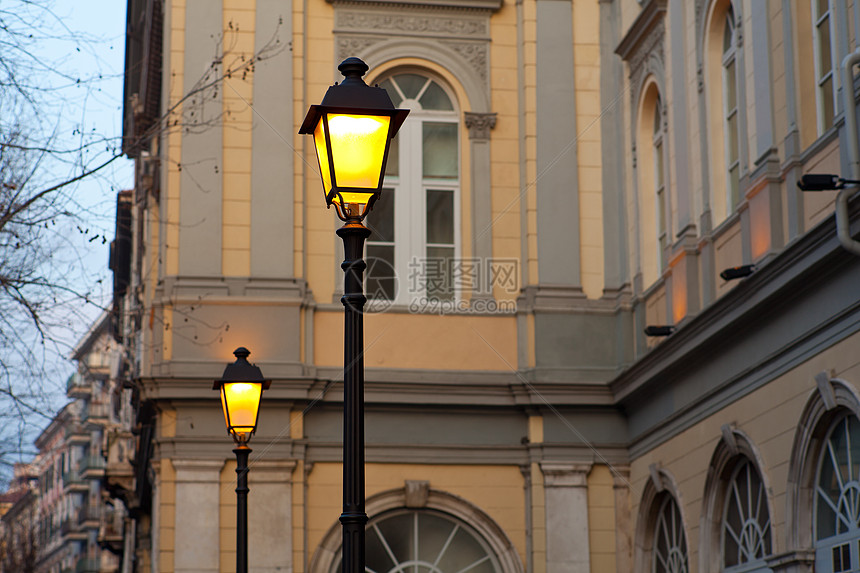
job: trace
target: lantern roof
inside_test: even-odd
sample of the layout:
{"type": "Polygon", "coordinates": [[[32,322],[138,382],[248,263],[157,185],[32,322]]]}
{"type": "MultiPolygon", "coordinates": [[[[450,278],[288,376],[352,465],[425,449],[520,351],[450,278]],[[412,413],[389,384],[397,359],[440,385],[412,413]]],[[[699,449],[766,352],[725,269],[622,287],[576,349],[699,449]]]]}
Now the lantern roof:
{"type": "Polygon", "coordinates": [[[234,356],[238,359],[233,363],[228,364],[225,369],[221,379],[214,381],[213,389],[219,389],[224,383],[243,382],[263,384],[263,389],[268,389],[271,382],[270,380],[265,380],[259,367],[248,362],[247,358],[251,353],[246,347],[239,347],[234,352],[234,356]]]}
{"type": "Polygon", "coordinates": [[[327,112],[342,113],[364,113],[372,115],[386,115],[392,117],[392,134],[396,133],[408,114],[408,110],[399,110],[395,108],[386,90],[376,86],[368,86],[361,77],[369,70],[366,63],[355,57],[349,57],[338,66],[338,70],[344,75],[344,80],[329,87],[320,105],[311,105],[298,134],[312,134],[322,114],[327,112]]]}

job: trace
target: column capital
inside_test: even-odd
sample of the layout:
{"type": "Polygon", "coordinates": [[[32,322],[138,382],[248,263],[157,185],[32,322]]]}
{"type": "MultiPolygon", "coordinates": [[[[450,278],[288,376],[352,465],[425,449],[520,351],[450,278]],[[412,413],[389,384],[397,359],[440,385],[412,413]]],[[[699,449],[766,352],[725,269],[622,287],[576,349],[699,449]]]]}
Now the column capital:
{"type": "Polygon", "coordinates": [[[201,460],[179,459],[172,459],[171,462],[176,473],[175,482],[182,482],[190,483],[199,482],[208,483],[218,481],[220,473],[225,464],[225,460],[201,460]]]}
{"type": "Polygon", "coordinates": [[[470,140],[489,140],[490,136],[490,130],[495,127],[497,119],[497,113],[488,113],[464,112],[464,122],[469,131],[469,136],[470,140]]]}
{"type": "Polygon", "coordinates": [[[544,487],[587,487],[587,477],[593,466],[593,463],[542,462],[540,465],[544,478],[544,487]]]}

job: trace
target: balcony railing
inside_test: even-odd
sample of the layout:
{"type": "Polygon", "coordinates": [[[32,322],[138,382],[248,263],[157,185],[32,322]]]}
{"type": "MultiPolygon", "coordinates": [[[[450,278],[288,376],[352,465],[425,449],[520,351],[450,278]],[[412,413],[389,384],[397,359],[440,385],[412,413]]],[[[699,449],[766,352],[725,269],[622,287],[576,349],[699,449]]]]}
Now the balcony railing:
{"type": "Polygon", "coordinates": [[[79,525],[89,521],[96,522],[91,525],[95,526],[99,521],[101,513],[101,509],[99,506],[91,505],[84,505],[78,509],[77,521],[79,525]]]}
{"type": "Polygon", "coordinates": [[[82,475],[93,470],[103,470],[105,467],[105,459],[100,455],[94,455],[81,459],[78,467],[79,471],[82,475]]]}
{"type": "Polygon", "coordinates": [[[75,573],[99,573],[100,567],[100,563],[98,559],[94,558],[82,558],[78,560],[75,570],[75,573]]]}

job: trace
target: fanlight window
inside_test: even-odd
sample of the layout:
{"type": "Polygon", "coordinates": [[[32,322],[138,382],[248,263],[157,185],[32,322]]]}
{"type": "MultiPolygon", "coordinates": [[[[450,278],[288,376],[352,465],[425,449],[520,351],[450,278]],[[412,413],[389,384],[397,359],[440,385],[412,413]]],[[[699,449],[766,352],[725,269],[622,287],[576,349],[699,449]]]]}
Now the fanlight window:
{"type": "Polygon", "coordinates": [[[673,498],[667,495],[662,502],[658,515],[654,534],[652,570],[653,573],[688,573],[688,562],[686,541],[680,511],[673,498]]]}
{"type": "Polygon", "coordinates": [[[816,571],[829,573],[860,572],[860,421],[851,414],[838,421],[831,430],[822,450],[816,487],[815,502],[816,571]]]}
{"type": "Polygon", "coordinates": [[[736,468],[731,479],[727,495],[722,530],[723,564],[727,571],[768,571],[763,559],[771,553],[771,525],[763,483],[751,463],[747,460],[736,468]]]}
{"type": "MultiPolygon", "coordinates": [[[[404,510],[384,514],[371,520],[366,529],[366,573],[497,573],[501,571],[495,557],[486,544],[470,527],[446,514],[427,510],[404,510]]],[[[339,556],[334,563],[330,573],[341,573],[341,562],[339,556]]]]}

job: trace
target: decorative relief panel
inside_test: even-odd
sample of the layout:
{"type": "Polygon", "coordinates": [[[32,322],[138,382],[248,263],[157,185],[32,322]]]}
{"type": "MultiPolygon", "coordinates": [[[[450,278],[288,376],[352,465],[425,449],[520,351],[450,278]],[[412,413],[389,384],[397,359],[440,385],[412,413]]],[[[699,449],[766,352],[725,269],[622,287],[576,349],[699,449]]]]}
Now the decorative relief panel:
{"type": "Polygon", "coordinates": [[[447,15],[440,10],[429,11],[425,10],[415,14],[413,9],[406,13],[393,13],[388,6],[385,11],[372,10],[359,10],[337,9],[335,20],[335,32],[344,31],[364,31],[372,33],[390,32],[413,36],[444,36],[462,38],[489,39],[489,22],[487,17],[464,15],[447,15]]]}
{"type": "Polygon", "coordinates": [[[476,8],[456,9],[446,6],[429,6],[425,4],[395,4],[344,2],[335,2],[335,22],[336,54],[338,61],[350,56],[362,57],[371,47],[378,48],[380,43],[394,40],[415,39],[422,45],[420,53],[424,55],[427,41],[431,40],[445,50],[449,58],[455,58],[478,79],[489,94],[489,59],[490,9],[476,8]]]}

